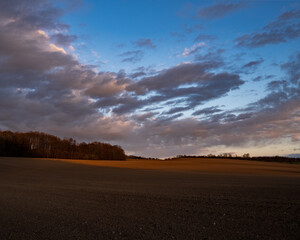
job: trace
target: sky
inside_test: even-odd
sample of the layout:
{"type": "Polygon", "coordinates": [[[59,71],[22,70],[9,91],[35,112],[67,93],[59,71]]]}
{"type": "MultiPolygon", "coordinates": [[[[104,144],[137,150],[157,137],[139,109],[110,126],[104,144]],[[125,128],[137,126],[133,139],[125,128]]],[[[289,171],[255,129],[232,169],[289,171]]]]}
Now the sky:
{"type": "Polygon", "coordinates": [[[0,0],[0,129],[23,132],[39,131],[80,141],[101,141],[122,146],[126,153],[149,157],[169,157],[179,155],[198,155],[231,153],[239,155],[247,153],[253,156],[300,154],[300,2],[291,0],[214,1],[204,0],[64,0],[58,1],[36,0],[0,0]]]}

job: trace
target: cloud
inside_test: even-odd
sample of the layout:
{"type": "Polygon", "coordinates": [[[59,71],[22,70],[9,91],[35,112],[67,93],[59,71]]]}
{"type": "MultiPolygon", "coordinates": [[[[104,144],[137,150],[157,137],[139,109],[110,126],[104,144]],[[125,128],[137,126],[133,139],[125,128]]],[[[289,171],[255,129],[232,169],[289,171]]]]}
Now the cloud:
{"type": "Polygon", "coordinates": [[[130,77],[134,79],[136,78],[143,77],[148,75],[152,75],[156,73],[155,68],[154,70],[152,66],[147,66],[149,67],[140,67],[133,70],[134,72],[130,74],[130,77]]]}
{"type": "Polygon", "coordinates": [[[150,48],[153,49],[157,47],[153,44],[152,39],[146,38],[142,38],[136,41],[133,41],[132,44],[136,47],[146,48],[150,48]]]}
{"type": "Polygon", "coordinates": [[[214,107],[210,107],[206,108],[196,111],[191,115],[195,115],[194,116],[205,114],[203,115],[208,115],[216,113],[223,111],[222,110],[215,106],[214,107]]]}
{"type": "Polygon", "coordinates": [[[25,1],[19,0],[15,0],[8,3],[7,1],[0,1],[1,17],[1,22],[9,23],[10,26],[15,25],[13,26],[23,27],[28,30],[39,29],[49,29],[64,30],[70,28],[67,24],[57,21],[63,14],[63,10],[59,8],[53,6],[49,1],[43,0],[29,0],[25,1]]]}
{"type": "Polygon", "coordinates": [[[299,69],[300,63],[300,52],[298,52],[290,58],[290,61],[281,65],[281,69],[285,71],[290,79],[288,80],[294,84],[295,84],[299,83],[300,75],[300,67],[299,69]]]}
{"type": "Polygon", "coordinates": [[[125,77],[118,77],[115,73],[111,73],[106,72],[102,73],[98,73],[94,78],[90,79],[90,81],[85,84],[86,90],[85,89],[85,94],[93,98],[97,98],[110,97],[114,96],[123,92],[126,87],[131,81],[125,77]]]}
{"type": "Polygon", "coordinates": [[[131,74],[130,77],[134,79],[140,77],[144,76],[147,74],[145,72],[141,71],[140,72],[136,72],[131,74]]]}
{"type": "Polygon", "coordinates": [[[170,154],[175,155],[177,150],[180,153],[195,154],[199,153],[199,149],[216,146],[236,147],[246,147],[250,145],[260,147],[272,143],[280,142],[285,138],[296,140],[295,135],[299,134],[300,121],[298,119],[299,106],[295,100],[290,99],[281,101],[273,108],[266,107],[260,108],[253,112],[239,113],[224,112],[219,114],[215,117],[210,117],[203,120],[198,120],[194,118],[174,119],[170,121],[155,120],[147,121],[143,128],[139,129],[137,134],[141,137],[147,137],[148,141],[154,146],[158,147],[164,145],[164,155],[170,154]],[[176,146],[178,150],[173,147],[176,146]]]}
{"type": "Polygon", "coordinates": [[[208,52],[208,53],[201,55],[199,54],[195,55],[195,61],[202,62],[210,62],[215,64],[215,65],[220,67],[220,66],[224,65],[224,61],[222,55],[225,51],[224,49],[216,49],[218,50],[208,52]]]}
{"type": "Polygon", "coordinates": [[[216,36],[204,34],[198,34],[196,38],[193,40],[196,42],[201,41],[205,41],[216,40],[217,38],[216,36]]]}
{"type": "Polygon", "coordinates": [[[285,90],[288,85],[288,82],[285,80],[278,81],[278,80],[276,81],[272,81],[267,84],[267,89],[270,91],[276,91],[280,89],[281,90],[285,90]]]}
{"type": "MultiPolygon", "coordinates": [[[[188,36],[186,35],[192,34],[199,31],[203,29],[203,25],[202,24],[190,25],[184,24],[182,28],[183,28],[182,31],[178,32],[173,31],[169,33],[172,37],[176,37],[178,41],[182,41],[188,36]]],[[[204,38],[203,40],[205,40],[204,38]]],[[[195,41],[196,43],[196,40],[195,41]]]]}
{"type": "Polygon", "coordinates": [[[133,115],[133,120],[139,122],[143,122],[149,119],[150,118],[151,118],[157,114],[156,112],[146,112],[148,113],[138,114],[133,115]]]}
{"type": "Polygon", "coordinates": [[[170,110],[165,113],[166,114],[172,114],[185,111],[191,109],[188,107],[174,107],[176,108],[171,108],[170,110]]]}
{"type": "Polygon", "coordinates": [[[188,64],[182,64],[169,69],[164,70],[153,76],[145,77],[138,81],[128,85],[126,89],[127,92],[136,94],[136,97],[132,96],[124,98],[120,98],[116,100],[119,106],[114,109],[114,113],[119,113],[133,112],[137,109],[171,100],[181,98],[181,101],[187,103],[189,108],[193,108],[210,100],[221,97],[230,91],[236,89],[244,83],[239,77],[238,75],[223,72],[215,74],[208,71],[217,67],[217,63],[212,62],[204,63],[188,64]],[[149,97],[142,100],[138,97],[147,93],[151,95],[149,97]]]}
{"type": "Polygon", "coordinates": [[[51,35],[51,40],[57,44],[57,45],[62,46],[67,46],[71,45],[71,43],[75,41],[76,39],[77,41],[77,36],[73,35],[69,35],[61,33],[56,33],[58,34],[51,35]]]}
{"type": "Polygon", "coordinates": [[[49,44],[49,50],[55,52],[60,52],[64,54],[66,54],[66,52],[63,48],[59,47],[54,44],[50,43],[52,44],[49,44]]]}
{"type": "Polygon", "coordinates": [[[247,2],[240,1],[242,2],[234,3],[227,3],[223,2],[217,3],[211,6],[206,7],[199,10],[197,16],[198,18],[207,19],[217,19],[222,18],[229,14],[233,12],[241,9],[247,6],[247,2]]]}
{"type": "MultiPolygon", "coordinates": [[[[180,119],[176,118],[166,121],[162,118],[147,119],[144,123],[144,127],[138,129],[136,133],[140,138],[147,138],[147,143],[151,142],[151,147],[144,146],[144,152],[151,154],[150,150],[155,146],[158,150],[158,154],[166,156],[180,154],[199,154],[199,149],[203,149],[211,146],[226,147],[244,147],[255,146],[259,147],[284,141],[293,141],[299,142],[299,131],[300,127],[299,114],[300,110],[299,103],[299,80],[296,66],[299,62],[298,54],[294,54],[289,61],[282,65],[287,74],[287,78],[290,82],[276,82],[270,83],[269,94],[261,99],[243,108],[229,111],[222,111],[216,106],[197,110],[194,115],[197,116],[201,114],[208,115],[206,118],[199,119],[193,118],[186,118],[180,119]],[[162,150],[159,146],[163,146],[162,150]]],[[[182,110],[178,106],[178,109],[174,108],[174,112],[182,110]]],[[[136,147],[131,148],[137,151],[136,147]]],[[[142,143],[138,147],[142,147],[142,143]]]]}
{"type": "Polygon", "coordinates": [[[79,63],[76,59],[65,50],[76,37],[66,34],[58,34],[66,25],[58,21],[62,12],[47,1],[12,1],[0,7],[0,31],[4,34],[0,39],[0,109],[2,113],[0,119],[0,128],[23,131],[34,130],[44,131],[61,136],[71,136],[88,140],[96,140],[101,134],[101,139],[112,140],[124,137],[128,131],[125,129],[131,124],[127,120],[116,117],[110,118],[102,114],[107,109],[98,109],[95,104],[97,98],[111,98],[121,93],[130,81],[122,72],[116,73],[105,72],[97,73],[90,66],[79,63]]]}
{"type": "Polygon", "coordinates": [[[258,82],[263,80],[263,77],[262,76],[258,76],[254,78],[253,81],[254,82],[258,82]]]}
{"type": "Polygon", "coordinates": [[[242,68],[251,68],[256,67],[264,62],[264,61],[261,57],[261,59],[255,61],[251,61],[242,66],[242,68]]]}
{"type": "Polygon", "coordinates": [[[186,37],[185,34],[177,32],[173,32],[175,31],[171,32],[170,31],[170,35],[173,37],[175,37],[179,40],[177,41],[183,41],[185,38],[186,37]]]}
{"type": "Polygon", "coordinates": [[[144,77],[135,82],[128,80],[121,86],[126,89],[118,95],[104,98],[100,98],[95,102],[95,106],[99,108],[110,108],[112,112],[118,115],[122,115],[136,112],[146,108],[150,108],[154,106],[161,105],[172,100],[179,100],[187,105],[185,108],[175,108],[163,113],[165,115],[172,114],[181,111],[186,111],[212,99],[218,98],[224,95],[230,91],[236,89],[244,83],[239,77],[240,76],[224,72],[216,74],[208,72],[218,66],[212,62],[209,63],[183,64],[158,72],[152,76],[144,77]]]}
{"type": "Polygon", "coordinates": [[[253,48],[257,47],[261,47],[270,44],[276,44],[289,41],[287,40],[298,38],[300,35],[300,25],[299,21],[300,15],[300,10],[293,10],[284,13],[279,16],[276,20],[263,27],[261,31],[248,34],[242,36],[235,39],[237,45],[240,46],[253,48]]]}
{"type": "Polygon", "coordinates": [[[276,76],[271,74],[270,75],[260,76],[255,77],[253,80],[254,82],[258,82],[264,80],[270,79],[276,76]]]}
{"type": "Polygon", "coordinates": [[[186,24],[184,24],[183,27],[184,32],[187,34],[191,34],[195,32],[199,32],[198,31],[203,29],[203,25],[201,24],[194,25],[190,26],[186,24]]]}
{"type": "Polygon", "coordinates": [[[204,46],[207,45],[203,42],[198,42],[200,43],[195,44],[191,47],[189,48],[185,48],[183,53],[182,54],[183,58],[184,57],[191,55],[195,53],[204,46]]]}
{"type": "MultiPolygon", "coordinates": [[[[204,62],[202,63],[193,63],[181,64],[177,66],[164,70],[154,76],[144,78],[128,87],[127,90],[130,91],[134,91],[142,94],[146,91],[161,91],[176,88],[181,85],[194,83],[199,84],[203,84],[208,85],[212,83],[208,81],[217,76],[223,75],[221,74],[216,74],[207,72],[210,70],[219,67],[218,63],[212,62],[204,62]]],[[[234,78],[237,76],[233,75],[232,76],[234,78]]],[[[182,90],[177,89],[178,91],[182,90]]],[[[231,74],[225,73],[229,75],[231,74]]]]}
{"type": "Polygon", "coordinates": [[[118,56],[123,57],[122,62],[128,62],[135,63],[141,61],[144,56],[144,55],[143,51],[139,50],[134,50],[136,51],[128,51],[118,55],[118,56]]]}

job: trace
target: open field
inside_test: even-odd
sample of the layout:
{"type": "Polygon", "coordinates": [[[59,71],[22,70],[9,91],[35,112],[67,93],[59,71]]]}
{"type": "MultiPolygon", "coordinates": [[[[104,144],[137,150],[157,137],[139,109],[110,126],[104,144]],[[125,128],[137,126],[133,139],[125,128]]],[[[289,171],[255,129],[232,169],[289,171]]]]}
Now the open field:
{"type": "Polygon", "coordinates": [[[244,160],[203,158],[180,158],[182,159],[160,160],[136,160],[130,159],[126,161],[110,161],[74,160],[62,159],[58,161],[70,162],[80,164],[96,166],[137,169],[166,170],[167,171],[203,173],[215,173],[230,174],[265,175],[300,176],[300,165],[292,165],[288,163],[279,163],[259,162],[244,160]]]}
{"type": "Polygon", "coordinates": [[[0,158],[0,239],[299,239],[300,199],[300,165],[223,159],[180,159],[167,161],[149,160],[107,161],[57,160],[12,158],[0,158]]]}

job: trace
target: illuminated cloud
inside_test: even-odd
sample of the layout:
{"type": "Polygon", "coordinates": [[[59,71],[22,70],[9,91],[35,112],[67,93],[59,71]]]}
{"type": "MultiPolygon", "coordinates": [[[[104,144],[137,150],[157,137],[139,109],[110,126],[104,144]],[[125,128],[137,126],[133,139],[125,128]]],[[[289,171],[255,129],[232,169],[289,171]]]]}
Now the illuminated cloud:
{"type": "Polygon", "coordinates": [[[49,37],[47,33],[45,31],[41,30],[37,30],[37,33],[42,36],[46,39],[49,39],[49,37]]]}
{"type": "Polygon", "coordinates": [[[60,52],[64,54],[66,54],[66,51],[62,48],[59,47],[54,44],[50,43],[52,44],[49,44],[50,51],[59,52],[60,52]]]}
{"type": "Polygon", "coordinates": [[[200,43],[195,44],[191,47],[189,48],[185,48],[183,53],[182,54],[183,57],[186,57],[195,53],[204,46],[207,45],[203,42],[198,42],[200,43]]]}

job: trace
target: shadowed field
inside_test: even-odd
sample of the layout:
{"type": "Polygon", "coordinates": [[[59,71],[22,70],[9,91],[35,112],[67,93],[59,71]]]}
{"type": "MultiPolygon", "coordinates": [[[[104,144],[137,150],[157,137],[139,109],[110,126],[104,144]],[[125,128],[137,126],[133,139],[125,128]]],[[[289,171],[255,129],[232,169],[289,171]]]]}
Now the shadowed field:
{"type": "Polygon", "coordinates": [[[55,160],[13,158],[0,158],[0,239],[295,239],[299,239],[300,199],[300,165],[220,159],[181,159],[165,161],[150,160],[106,161],[55,160]]]}

